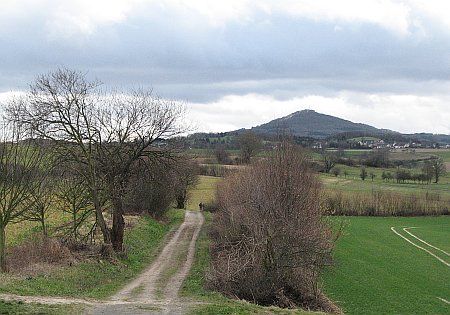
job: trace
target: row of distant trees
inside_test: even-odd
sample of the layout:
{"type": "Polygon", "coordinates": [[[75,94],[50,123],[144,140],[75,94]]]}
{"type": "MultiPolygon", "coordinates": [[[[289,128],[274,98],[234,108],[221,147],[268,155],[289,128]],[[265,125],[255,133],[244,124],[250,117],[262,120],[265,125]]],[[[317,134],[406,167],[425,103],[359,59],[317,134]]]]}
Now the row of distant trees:
{"type": "Polygon", "coordinates": [[[226,149],[224,145],[218,145],[214,151],[214,154],[219,164],[250,164],[251,158],[257,154],[263,146],[262,139],[257,135],[251,131],[246,131],[239,135],[237,140],[239,149],[239,157],[233,161],[226,149]]]}
{"type": "MultiPolygon", "coordinates": [[[[431,183],[432,179],[436,183],[438,183],[440,179],[446,172],[446,168],[442,158],[436,157],[423,162],[421,173],[413,173],[409,170],[403,169],[398,166],[396,172],[392,173],[388,171],[384,171],[382,175],[382,179],[387,181],[396,179],[397,183],[402,183],[406,181],[414,181],[431,183]]],[[[364,180],[369,177],[373,180],[377,176],[372,172],[367,171],[365,166],[382,167],[390,166],[392,162],[389,162],[388,152],[383,150],[375,152],[365,159],[360,172],[360,178],[364,180]]],[[[348,164],[346,160],[343,161],[338,152],[331,152],[323,150],[321,154],[322,158],[322,171],[326,173],[331,173],[338,177],[341,173],[341,169],[335,165],[338,163],[348,164]]],[[[349,174],[344,170],[345,177],[349,174]]]]}
{"type": "Polygon", "coordinates": [[[435,183],[438,183],[441,176],[442,176],[446,173],[446,169],[445,165],[440,158],[429,160],[424,162],[421,173],[413,173],[409,170],[403,169],[398,168],[393,175],[390,171],[384,171],[381,176],[384,181],[396,180],[398,184],[399,183],[403,183],[407,181],[420,182],[425,183],[430,183],[434,180],[435,183]]]}
{"type": "MultiPolygon", "coordinates": [[[[430,183],[434,179],[434,183],[438,183],[441,176],[443,176],[446,172],[446,168],[444,163],[442,159],[438,158],[425,161],[421,173],[413,173],[409,170],[398,168],[393,174],[389,171],[382,171],[381,178],[385,181],[395,180],[398,183],[403,183],[409,181],[426,183],[430,183]]],[[[377,176],[372,172],[368,172],[365,167],[361,167],[360,176],[363,181],[369,176],[372,180],[377,176]]]]}
{"type": "Polygon", "coordinates": [[[151,92],[140,90],[129,93],[101,90],[99,81],[88,81],[84,74],[66,69],[61,69],[38,77],[25,96],[12,99],[6,106],[7,115],[3,126],[0,147],[0,266],[2,271],[6,270],[5,248],[6,228],[9,224],[24,220],[37,221],[41,223],[44,235],[48,234],[46,223],[49,209],[60,203],[64,211],[72,216],[69,229],[75,240],[80,236],[80,228],[89,216],[94,217],[92,229],[100,229],[104,244],[102,252],[107,255],[122,251],[125,225],[124,215],[127,210],[146,211],[156,216],[161,214],[175,198],[178,207],[184,207],[189,186],[195,183],[195,165],[180,154],[176,147],[167,145],[164,139],[173,138],[188,130],[183,123],[184,108],[179,103],[154,96],[151,92]],[[112,214],[112,223],[108,225],[105,215],[107,209],[112,214]]]}

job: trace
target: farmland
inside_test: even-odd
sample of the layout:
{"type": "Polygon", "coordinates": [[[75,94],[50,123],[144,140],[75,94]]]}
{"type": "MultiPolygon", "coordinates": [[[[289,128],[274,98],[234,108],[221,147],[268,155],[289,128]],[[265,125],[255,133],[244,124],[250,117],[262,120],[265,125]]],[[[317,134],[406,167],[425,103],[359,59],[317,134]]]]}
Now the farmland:
{"type": "MultiPolygon", "coordinates": [[[[450,294],[450,274],[449,267],[425,252],[413,246],[392,231],[391,227],[398,228],[404,235],[409,236],[401,229],[407,227],[415,227],[414,234],[432,245],[450,253],[450,217],[445,216],[437,217],[416,217],[412,218],[396,217],[333,217],[329,219],[334,226],[343,225],[343,233],[337,243],[335,252],[334,265],[326,270],[322,276],[322,284],[326,294],[349,314],[384,314],[388,313],[411,314],[431,313],[436,314],[446,314],[449,310],[449,305],[437,298],[449,300],[450,294]]],[[[257,312],[244,303],[231,301],[216,293],[204,289],[204,276],[209,260],[208,247],[209,241],[204,227],[197,246],[196,258],[191,274],[186,280],[183,292],[184,296],[207,301],[213,305],[198,308],[199,313],[207,314],[206,310],[213,310],[218,314],[248,314],[257,312]]],[[[193,198],[200,198],[196,195],[207,190],[210,196],[217,181],[207,177],[202,177],[197,191],[193,190],[193,198]]],[[[428,249],[449,263],[449,256],[432,248],[428,249]]]]}
{"type": "MultiPolygon", "coordinates": [[[[450,312],[450,306],[437,298],[450,299],[450,272],[449,267],[425,252],[413,246],[391,231],[392,226],[408,236],[401,228],[415,226],[414,233],[433,245],[445,251],[450,253],[450,217],[444,217],[396,218],[350,217],[338,218],[334,221],[344,220],[345,226],[343,235],[337,244],[335,255],[335,266],[326,271],[323,276],[324,287],[329,297],[338,302],[347,314],[385,314],[389,313],[406,314],[444,314],[450,312]]],[[[439,257],[450,263],[449,256],[441,252],[439,257]]],[[[416,240],[419,245],[424,245],[416,240]]]]}

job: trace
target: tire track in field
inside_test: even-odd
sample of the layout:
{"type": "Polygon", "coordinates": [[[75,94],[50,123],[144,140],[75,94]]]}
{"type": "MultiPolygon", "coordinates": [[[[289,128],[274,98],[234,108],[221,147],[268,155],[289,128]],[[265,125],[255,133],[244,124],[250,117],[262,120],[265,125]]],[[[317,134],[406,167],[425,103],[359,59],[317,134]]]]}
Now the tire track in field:
{"type": "Polygon", "coordinates": [[[403,228],[404,231],[416,239],[432,248],[433,248],[443,253],[448,256],[450,256],[450,254],[443,250],[437,247],[432,245],[420,238],[415,235],[409,231],[407,230],[417,228],[415,227],[410,227],[408,228],[403,228]]]}
{"type": "Polygon", "coordinates": [[[450,301],[447,300],[443,298],[439,297],[436,298],[443,302],[450,305],[450,301]]]}
{"type": "MultiPolygon", "coordinates": [[[[426,252],[447,266],[450,267],[450,263],[441,258],[422,246],[418,245],[403,235],[396,231],[394,227],[391,227],[391,229],[394,233],[402,238],[412,245],[426,252]]],[[[407,227],[402,229],[405,232],[422,243],[430,247],[443,253],[448,256],[450,255],[445,251],[427,242],[408,231],[409,229],[418,228],[416,227],[407,227]]],[[[437,299],[446,304],[450,304],[450,301],[440,297],[436,297],[437,299]]]]}
{"type": "Polygon", "coordinates": [[[450,267],[450,263],[446,261],[429,250],[415,243],[402,234],[395,230],[395,227],[391,227],[391,230],[397,235],[412,245],[421,250],[424,251],[448,267],[450,267]]]}

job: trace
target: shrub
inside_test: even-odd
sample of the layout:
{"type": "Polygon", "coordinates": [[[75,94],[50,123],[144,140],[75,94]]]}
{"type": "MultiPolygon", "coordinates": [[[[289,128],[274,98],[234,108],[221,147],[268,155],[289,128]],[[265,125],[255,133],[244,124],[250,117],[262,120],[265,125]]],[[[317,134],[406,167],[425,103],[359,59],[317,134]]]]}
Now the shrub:
{"type": "Polygon", "coordinates": [[[321,188],[317,177],[310,169],[305,155],[291,144],[282,143],[272,155],[237,173],[231,175],[219,186],[217,198],[218,210],[213,219],[211,231],[211,246],[212,264],[209,276],[209,285],[227,295],[256,302],[263,305],[277,305],[282,307],[301,306],[311,309],[337,312],[338,310],[322,293],[319,287],[318,276],[323,267],[332,263],[331,254],[333,246],[332,234],[327,224],[323,222],[319,199],[321,188]]]}
{"type": "Polygon", "coordinates": [[[124,200],[124,210],[128,213],[147,213],[154,217],[159,218],[169,209],[175,198],[174,188],[175,190],[174,174],[169,168],[162,164],[155,164],[149,165],[140,165],[136,166],[133,176],[130,178],[124,200]]]}
{"type": "Polygon", "coordinates": [[[13,247],[9,250],[7,262],[8,266],[8,269],[14,272],[20,271],[36,264],[56,264],[69,261],[70,262],[74,260],[74,259],[69,249],[58,240],[53,238],[36,238],[28,241],[21,245],[13,247]]]}
{"type": "Polygon", "coordinates": [[[214,201],[207,203],[204,204],[203,209],[205,211],[213,213],[213,212],[217,212],[218,208],[218,204],[214,201]]]}
{"type": "Polygon", "coordinates": [[[357,192],[325,191],[322,197],[323,207],[328,214],[333,215],[375,216],[414,216],[437,215],[444,215],[448,214],[450,207],[450,200],[443,198],[438,194],[427,193],[423,194],[403,194],[387,191],[357,192]]]}

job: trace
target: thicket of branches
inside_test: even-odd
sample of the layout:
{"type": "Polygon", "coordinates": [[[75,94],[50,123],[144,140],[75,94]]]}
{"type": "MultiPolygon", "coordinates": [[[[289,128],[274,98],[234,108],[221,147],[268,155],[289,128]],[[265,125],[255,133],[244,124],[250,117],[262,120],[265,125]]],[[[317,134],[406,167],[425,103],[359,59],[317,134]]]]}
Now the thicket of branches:
{"type": "Polygon", "coordinates": [[[334,191],[328,190],[322,195],[323,206],[327,214],[332,215],[372,216],[415,216],[448,215],[450,212],[450,199],[442,196],[437,193],[424,193],[404,194],[391,191],[385,191],[377,190],[369,192],[354,192],[334,191]]]}
{"type": "Polygon", "coordinates": [[[321,186],[315,174],[311,171],[305,154],[291,144],[285,142],[269,157],[254,164],[238,173],[232,174],[219,186],[217,197],[218,209],[213,220],[211,232],[212,244],[211,243],[212,265],[209,277],[209,283],[213,288],[230,296],[237,297],[265,305],[278,305],[283,307],[300,306],[312,309],[336,312],[340,311],[321,292],[319,284],[319,274],[323,267],[332,263],[333,234],[323,218],[319,201],[321,186]]]}
{"type": "Polygon", "coordinates": [[[138,90],[130,92],[110,91],[101,90],[98,82],[88,80],[85,74],[67,69],[59,69],[53,72],[39,76],[31,85],[29,93],[25,96],[13,99],[7,105],[7,122],[0,146],[0,193],[4,197],[0,201],[0,267],[5,272],[5,225],[22,220],[40,222],[44,238],[49,235],[47,220],[49,209],[65,213],[72,219],[55,231],[77,242],[83,242],[99,229],[103,237],[103,253],[109,255],[114,251],[123,252],[124,216],[126,211],[144,212],[159,218],[175,200],[185,203],[187,198],[187,188],[196,182],[195,166],[182,156],[170,139],[186,131],[183,121],[184,109],[179,103],[154,96],[151,91],[138,90]],[[104,217],[108,211],[112,217],[112,224],[104,217]]]}
{"type": "Polygon", "coordinates": [[[40,168],[44,163],[44,157],[43,152],[40,148],[35,146],[30,142],[21,142],[24,140],[22,130],[15,125],[7,125],[5,124],[0,127],[0,224],[0,272],[7,272],[6,257],[6,227],[11,224],[19,222],[29,218],[35,219],[39,215],[40,205],[35,201],[40,199],[42,193],[41,188],[44,184],[45,176],[40,168]]]}

